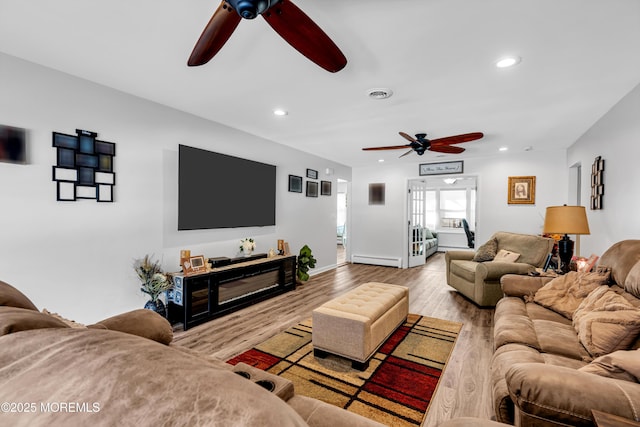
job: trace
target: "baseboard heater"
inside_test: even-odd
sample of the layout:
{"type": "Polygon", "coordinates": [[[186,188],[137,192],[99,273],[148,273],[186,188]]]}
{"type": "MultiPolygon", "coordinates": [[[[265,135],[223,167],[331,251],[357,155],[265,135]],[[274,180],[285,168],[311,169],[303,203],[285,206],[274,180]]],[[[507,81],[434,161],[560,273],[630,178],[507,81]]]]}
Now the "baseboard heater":
{"type": "Polygon", "coordinates": [[[353,254],[351,258],[352,263],[357,263],[368,264],[393,267],[402,268],[402,258],[384,257],[379,256],[357,255],[353,254]]]}

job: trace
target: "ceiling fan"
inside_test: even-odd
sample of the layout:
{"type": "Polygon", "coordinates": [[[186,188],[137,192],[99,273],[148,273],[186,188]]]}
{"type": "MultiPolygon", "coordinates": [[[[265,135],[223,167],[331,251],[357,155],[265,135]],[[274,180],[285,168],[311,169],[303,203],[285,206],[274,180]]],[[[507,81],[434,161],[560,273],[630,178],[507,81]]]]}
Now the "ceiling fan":
{"type": "Polygon", "coordinates": [[[197,66],[205,64],[214,57],[230,37],[242,18],[247,19],[254,19],[260,14],[273,29],[293,47],[313,62],[330,72],[337,72],[345,67],[347,60],[343,53],[318,25],[313,22],[307,15],[289,0],[223,0],[208,23],[196,44],[188,61],[188,66],[197,66]]]}
{"type": "Polygon", "coordinates": [[[484,135],[482,132],[477,132],[457,135],[430,140],[426,138],[427,133],[422,133],[416,134],[414,138],[403,132],[398,133],[411,143],[404,145],[376,147],[362,148],[366,151],[389,150],[410,148],[411,149],[399,157],[405,156],[414,151],[419,155],[423,155],[427,151],[431,151],[450,154],[459,154],[465,151],[464,148],[453,146],[452,145],[481,139],[484,135]]]}

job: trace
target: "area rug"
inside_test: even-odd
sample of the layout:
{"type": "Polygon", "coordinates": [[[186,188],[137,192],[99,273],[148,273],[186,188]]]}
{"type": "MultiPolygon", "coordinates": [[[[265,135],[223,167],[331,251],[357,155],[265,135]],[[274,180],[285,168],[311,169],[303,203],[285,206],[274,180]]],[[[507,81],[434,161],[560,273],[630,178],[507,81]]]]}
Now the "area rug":
{"type": "Polygon", "coordinates": [[[391,426],[418,426],[422,422],[462,327],[460,323],[423,316],[410,314],[406,322],[389,337],[371,360],[367,371],[358,371],[352,368],[350,361],[333,355],[320,359],[313,356],[311,319],[302,322],[228,361],[232,365],[243,362],[293,381],[296,393],[321,400],[391,426]]]}

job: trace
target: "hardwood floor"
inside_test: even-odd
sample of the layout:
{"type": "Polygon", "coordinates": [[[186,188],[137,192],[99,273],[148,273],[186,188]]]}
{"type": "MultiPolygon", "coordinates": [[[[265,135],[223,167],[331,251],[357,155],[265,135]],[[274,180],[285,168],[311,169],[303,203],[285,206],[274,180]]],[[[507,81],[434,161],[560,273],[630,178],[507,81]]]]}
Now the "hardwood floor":
{"type": "Polygon", "coordinates": [[[309,281],[295,290],[185,331],[175,331],[174,343],[205,352],[222,360],[227,360],[310,316],[313,309],[327,301],[365,282],[376,281],[404,285],[410,288],[410,312],[460,322],[464,324],[450,359],[432,402],[423,426],[427,427],[436,426],[445,420],[462,416],[470,416],[489,419],[494,417],[491,400],[490,372],[489,368],[493,345],[493,310],[479,308],[446,284],[445,276],[444,253],[437,253],[429,258],[425,266],[403,269],[355,264],[345,264],[333,270],[313,276],[309,281]]]}

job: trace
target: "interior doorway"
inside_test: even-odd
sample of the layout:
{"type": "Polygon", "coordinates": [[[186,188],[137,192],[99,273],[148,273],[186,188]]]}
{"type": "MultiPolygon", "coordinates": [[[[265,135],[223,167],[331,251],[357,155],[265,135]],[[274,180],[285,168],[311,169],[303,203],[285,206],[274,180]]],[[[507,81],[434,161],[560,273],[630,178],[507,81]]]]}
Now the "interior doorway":
{"type": "Polygon", "coordinates": [[[469,235],[476,231],[477,177],[473,176],[450,176],[431,176],[418,179],[412,179],[408,181],[407,234],[407,265],[411,267],[421,265],[426,262],[426,256],[431,253],[425,245],[425,241],[432,232],[437,238],[439,252],[450,250],[474,248],[470,243],[469,235]],[[465,230],[463,219],[468,223],[469,233],[465,230]]]}
{"type": "Polygon", "coordinates": [[[348,229],[349,209],[348,202],[349,182],[344,180],[338,179],[337,182],[337,202],[336,225],[336,245],[337,249],[336,262],[338,266],[346,263],[348,259],[349,248],[348,241],[348,229]]]}

